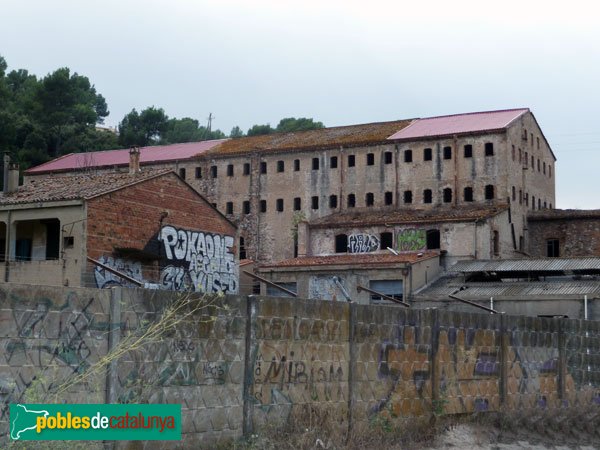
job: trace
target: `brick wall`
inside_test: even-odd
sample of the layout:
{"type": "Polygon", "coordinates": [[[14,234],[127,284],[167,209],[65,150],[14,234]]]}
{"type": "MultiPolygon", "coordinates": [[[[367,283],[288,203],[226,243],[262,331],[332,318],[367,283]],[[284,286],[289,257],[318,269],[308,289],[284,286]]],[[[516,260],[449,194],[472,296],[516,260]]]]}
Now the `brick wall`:
{"type": "Polygon", "coordinates": [[[576,211],[558,210],[553,212],[540,213],[540,215],[530,215],[528,222],[530,247],[529,252],[532,256],[541,257],[547,256],[547,240],[552,239],[559,239],[559,256],[566,257],[600,256],[600,215],[597,210],[583,213],[576,211]]]}

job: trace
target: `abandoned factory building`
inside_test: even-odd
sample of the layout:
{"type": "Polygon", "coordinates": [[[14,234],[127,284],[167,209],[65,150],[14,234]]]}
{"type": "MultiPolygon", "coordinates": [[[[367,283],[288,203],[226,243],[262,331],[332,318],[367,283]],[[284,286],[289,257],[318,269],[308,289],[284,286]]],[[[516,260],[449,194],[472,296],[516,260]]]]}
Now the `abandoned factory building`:
{"type": "MultiPolygon", "coordinates": [[[[439,251],[449,259],[522,257],[527,254],[531,238],[527,223],[527,211],[551,209],[555,206],[555,157],[534,116],[528,109],[513,109],[328,128],[324,129],[140,149],[142,166],[173,169],[238,227],[240,256],[266,265],[296,257],[343,253],[382,253],[388,247],[397,252],[424,250],[439,251]],[[303,225],[311,241],[299,242],[303,225]],[[351,215],[353,224],[344,226],[351,215]],[[370,223],[371,218],[379,218],[377,223],[370,223]]],[[[126,166],[126,149],[66,156],[26,171],[26,183],[41,178],[94,170],[100,173],[126,166]]]]}
{"type": "MultiPolygon", "coordinates": [[[[236,293],[239,283],[236,227],[175,173],[171,170],[145,168],[139,172],[136,167],[136,153],[132,152],[132,168],[130,172],[73,175],[67,179],[63,177],[39,177],[20,187],[8,184],[0,197],[0,241],[1,254],[0,277],[6,282],[53,285],[106,287],[113,285],[142,286],[175,290],[236,293]]],[[[18,178],[11,175],[7,179],[18,182],[18,178]]]]}

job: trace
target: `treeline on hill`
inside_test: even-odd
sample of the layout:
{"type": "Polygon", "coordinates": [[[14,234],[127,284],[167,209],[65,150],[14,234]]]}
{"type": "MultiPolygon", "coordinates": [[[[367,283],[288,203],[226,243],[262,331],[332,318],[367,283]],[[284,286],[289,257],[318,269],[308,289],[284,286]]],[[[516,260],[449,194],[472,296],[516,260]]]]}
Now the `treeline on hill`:
{"type": "MultiPolygon", "coordinates": [[[[23,169],[34,166],[67,153],[126,148],[133,146],[159,145],[224,138],[226,134],[219,130],[210,130],[192,118],[170,118],[163,109],[152,106],[138,112],[135,108],[121,120],[116,134],[100,127],[109,113],[107,102],[86,76],[73,72],[68,68],[60,68],[40,79],[24,69],[7,71],[8,66],[4,58],[0,55],[0,150],[9,152],[23,169]]],[[[269,124],[252,126],[246,134],[237,126],[230,131],[230,138],[323,128],[323,124],[310,118],[283,118],[274,129],[269,124]]]]}

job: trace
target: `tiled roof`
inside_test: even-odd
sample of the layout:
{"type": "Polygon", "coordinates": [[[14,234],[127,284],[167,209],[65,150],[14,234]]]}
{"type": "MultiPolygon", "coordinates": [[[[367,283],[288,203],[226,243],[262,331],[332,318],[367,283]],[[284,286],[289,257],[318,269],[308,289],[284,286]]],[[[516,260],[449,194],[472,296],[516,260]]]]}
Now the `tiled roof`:
{"type": "Polygon", "coordinates": [[[384,122],[335,127],[287,133],[277,133],[266,135],[231,139],[214,148],[205,154],[206,156],[217,155],[224,155],[253,152],[255,151],[270,152],[297,150],[308,148],[314,149],[323,148],[336,148],[340,146],[353,146],[377,143],[385,143],[387,138],[392,134],[411,124],[411,120],[397,120],[399,121],[384,122]]]}
{"type": "Polygon", "coordinates": [[[67,177],[45,177],[40,179],[34,178],[25,185],[21,186],[14,192],[0,194],[0,206],[33,203],[70,200],[87,199],[103,194],[159,176],[172,172],[172,170],[158,169],[141,170],[136,176],[123,173],[80,174],[67,177]]]}
{"type": "MultiPolygon", "coordinates": [[[[104,167],[123,166],[129,164],[129,149],[115,150],[68,154],[48,162],[27,170],[25,173],[29,175],[52,172],[75,170],[80,170],[91,167],[104,167]]],[[[210,149],[226,141],[226,139],[168,145],[144,147],[140,147],[140,164],[144,164],[189,159],[210,149]]]]}
{"type": "Polygon", "coordinates": [[[439,255],[438,252],[427,251],[429,252],[413,252],[396,255],[390,253],[348,254],[343,254],[299,257],[281,261],[277,263],[261,266],[262,267],[305,267],[345,265],[362,265],[401,264],[414,263],[420,260],[431,258],[439,255]]]}
{"type": "Polygon", "coordinates": [[[530,110],[526,108],[515,109],[461,114],[425,118],[416,120],[407,127],[400,130],[389,137],[391,140],[410,139],[469,133],[473,133],[505,129],[508,125],[522,115],[530,110]]]}
{"type": "Polygon", "coordinates": [[[450,222],[462,222],[488,218],[508,209],[508,204],[496,204],[498,205],[482,206],[477,205],[456,207],[441,206],[436,208],[424,209],[406,208],[398,209],[384,208],[380,209],[366,208],[357,208],[323,217],[310,222],[310,228],[325,228],[333,226],[365,226],[387,224],[385,225],[423,223],[450,222]]]}
{"type": "Polygon", "coordinates": [[[600,219],[600,209],[590,210],[568,209],[544,209],[546,210],[534,211],[530,211],[528,214],[528,221],[535,221],[558,220],[573,219],[600,219]]]}

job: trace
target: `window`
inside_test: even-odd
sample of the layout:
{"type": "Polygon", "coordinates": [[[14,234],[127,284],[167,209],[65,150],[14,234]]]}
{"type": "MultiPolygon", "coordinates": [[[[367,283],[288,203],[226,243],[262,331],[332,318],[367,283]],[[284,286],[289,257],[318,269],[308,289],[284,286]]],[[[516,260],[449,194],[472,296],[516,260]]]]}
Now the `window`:
{"type": "Polygon", "coordinates": [[[427,230],[426,235],[426,243],[427,249],[440,249],[440,231],[436,229],[430,229],[432,230],[427,230]]]}
{"type": "Polygon", "coordinates": [[[277,199],[276,202],[276,211],[281,212],[285,211],[284,210],[284,200],[282,199],[277,199]]]}
{"type": "Polygon", "coordinates": [[[444,203],[451,203],[452,201],[452,189],[450,188],[445,188],[443,191],[443,199],[444,203]]]}
{"type": "Polygon", "coordinates": [[[530,133],[530,140],[532,148],[534,146],[534,142],[533,135],[534,134],[530,133]]]}
{"type": "Polygon", "coordinates": [[[330,159],[330,168],[333,169],[338,167],[338,160],[337,156],[331,156],[330,159]]]}
{"type": "Polygon", "coordinates": [[[312,161],[312,170],[319,170],[319,158],[313,158],[312,161]]]}
{"type": "Polygon", "coordinates": [[[373,206],[374,204],[374,194],[372,193],[367,193],[365,197],[365,202],[366,206],[373,206]]]}
{"type": "Polygon", "coordinates": [[[557,239],[546,239],[546,256],[549,258],[558,258],[560,255],[560,241],[557,239]]]}
{"type": "Polygon", "coordinates": [[[523,236],[519,236],[519,250],[522,251],[524,250],[524,238],[523,236]]]}
{"type": "Polygon", "coordinates": [[[408,163],[412,162],[412,150],[409,149],[404,151],[404,162],[408,163]]]}
{"type": "Polygon", "coordinates": [[[404,191],[403,198],[404,199],[404,203],[408,204],[412,203],[412,191],[408,190],[406,191],[404,191]]]}
{"type": "Polygon", "coordinates": [[[311,199],[311,207],[314,211],[315,210],[319,208],[319,197],[317,196],[312,196],[311,199]]]}
{"type": "Polygon", "coordinates": [[[243,168],[243,174],[244,176],[248,176],[250,173],[250,163],[244,163],[243,168]]]}
{"type": "Polygon", "coordinates": [[[494,154],[494,148],[493,143],[489,142],[485,143],[485,156],[493,156],[494,154]]]}
{"type": "Polygon", "coordinates": [[[217,178],[217,170],[218,170],[216,165],[212,166],[211,166],[210,170],[211,176],[213,178],[217,178]]]}
{"type": "Polygon", "coordinates": [[[473,202],[473,191],[472,187],[466,187],[464,188],[463,197],[465,202],[473,202]]]}
{"type": "Polygon", "coordinates": [[[447,146],[443,148],[443,156],[445,160],[450,160],[452,157],[452,148],[449,146],[447,146]]]}
{"type": "Polygon", "coordinates": [[[294,162],[294,171],[300,171],[300,161],[299,159],[295,159],[294,162]]]}
{"type": "Polygon", "coordinates": [[[528,165],[528,152],[526,151],[524,155],[524,164],[526,168],[528,165]]]}
{"type": "Polygon", "coordinates": [[[285,164],[283,160],[279,160],[278,162],[277,160],[277,172],[279,173],[284,172],[285,164]]]}
{"type": "Polygon", "coordinates": [[[493,243],[493,252],[495,256],[497,256],[501,253],[500,252],[499,232],[496,230],[493,231],[493,232],[493,239],[492,237],[493,243]]]}
{"type": "Polygon", "coordinates": [[[423,156],[423,160],[426,161],[431,161],[432,159],[432,149],[430,148],[425,148],[424,151],[423,156]]]}
{"type": "Polygon", "coordinates": [[[541,200],[542,199],[538,198],[538,209],[541,209],[541,200]]]}
{"type": "Polygon", "coordinates": [[[195,178],[197,179],[201,179],[202,177],[202,168],[200,167],[196,167],[195,170],[195,178]]]}
{"type": "Polygon", "coordinates": [[[522,204],[523,202],[523,193],[521,189],[519,191],[519,204],[522,204]]]}
{"type": "Polygon", "coordinates": [[[538,172],[541,172],[541,166],[540,159],[537,159],[537,166],[538,172]]]}
{"type": "Polygon", "coordinates": [[[265,161],[261,162],[260,163],[260,173],[262,174],[266,174],[267,172],[267,162],[263,162],[265,161]]]}
{"type": "Polygon", "coordinates": [[[355,155],[348,155],[348,167],[354,167],[355,165],[355,155]]]}
{"type": "Polygon", "coordinates": [[[548,208],[547,207],[547,202],[545,201],[544,200],[543,205],[544,209],[548,208]]]}
{"type": "Polygon", "coordinates": [[[472,145],[470,144],[468,144],[464,146],[464,157],[467,158],[471,158],[472,156],[472,145]]]}
{"type": "Polygon", "coordinates": [[[552,166],[550,165],[548,165],[548,173],[550,179],[552,176],[552,166]]]}
{"type": "Polygon", "coordinates": [[[425,189],[423,192],[423,202],[426,203],[432,203],[432,190],[430,189],[425,189]]]}
{"type": "Polygon", "coordinates": [[[387,164],[392,164],[393,160],[393,153],[391,152],[385,152],[384,155],[384,163],[387,164]]]}
{"type": "Polygon", "coordinates": [[[239,240],[239,258],[242,259],[246,259],[246,254],[245,241],[243,237],[240,237],[239,240]]]}
{"type": "MultiPolygon", "coordinates": [[[[288,298],[293,297],[286,292],[269,285],[267,285],[266,290],[266,295],[268,296],[284,298],[288,298]]],[[[292,292],[297,293],[297,282],[277,282],[276,284],[292,292]]]]}
{"type": "Polygon", "coordinates": [[[367,156],[367,165],[371,166],[375,164],[375,157],[374,153],[368,153],[367,156]]]}
{"type": "Polygon", "coordinates": [[[333,209],[336,208],[337,208],[338,203],[337,199],[337,195],[330,195],[329,200],[329,207],[333,209]]]}
{"type": "Polygon", "coordinates": [[[540,141],[539,137],[535,138],[537,139],[537,148],[540,149],[540,141]]]}
{"type": "Polygon", "coordinates": [[[186,169],[184,168],[180,168],[179,171],[179,175],[184,181],[186,178],[186,169]]]}
{"type": "Polygon", "coordinates": [[[233,214],[233,202],[227,202],[226,205],[226,214],[233,214]]]}
{"type": "Polygon", "coordinates": [[[518,162],[521,163],[522,163],[522,151],[520,147],[518,150],[518,162]]]}
{"type": "Polygon", "coordinates": [[[522,138],[525,142],[526,140],[527,142],[528,134],[526,129],[523,129],[522,134],[522,138]]]}
{"type": "Polygon", "coordinates": [[[516,201],[516,187],[514,186],[512,186],[512,201],[516,201]]]}
{"type": "Polygon", "coordinates": [[[534,155],[531,155],[531,164],[532,170],[535,170],[535,162],[534,155]]]}
{"type": "Polygon", "coordinates": [[[393,233],[389,232],[384,232],[380,233],[380,248],[383,249],[387,249],[388,247],[392,248],[393,246],[393,233]]]}
{"type": "MultiPolygon", "coordinates": [[[[300,197],[296,197],[293,202],[294,206],[294,211],[300,211],[301,209],[301,199],[300,197]]],[[[314,208],[312,209],[317,209],[315,208],[314,208]]]]}
{"type": "Polygon", "coordinates": [[[532,199],[531,204],[532,209],[535,210],[535,196],[532,195],[532,199]]]}
{"type": "Polygon", "coordinates": [[[389,191],[386,191],[384,195],[384,201],[385,205],[392,205],[393,203],[393,193],[389,191]]]}
{"type": "Polygon", "coordinates": [[[543,162],[543,174],[546,174],[546,164],[547,163],[543,162]]]}
{"type": "Polygon", "coordinates": [[[355,198],[355,194],[349,194],[347,197],[347,207],[350,208],[356,207],[355,206],[356,201],[355,198]]]}
{"type": "Polygon", "coordinates": [[[488,200],[494,199],[494,186],[492,185],[486,185],[485,188],[485,199],[488,200]]]}
{"type": "Polygon", "coordinates": [[[262,213],[266,213],[267,211],[267,201],[265,200],[260,200],[260,212],[262,213]]]}
{"type": "Polygon", "coordinates": [[[249,214],[250,212],[250,202],[248,201],[244,201],[243,204],[243,214],[249,214]]]}
{"type": "Polygon", "coordinates": [[[227,167],[227,171],[226,172],[228,177],[232,177],[234,174],[234,166],[231,164],[230,163],[227,167]]]}
{"type": "Polygon", "coordinates": [[[512,160],[515,161],[516,157],[516,150],[514,145],[512,145],[512,160]]]}
{"type": "MultiPolygon", "coordinates": [[[[403,281],[399,279],[397,280],[369,280],[369,287],[370,289],[379,293],[399,300],[403,300],[403,281]]],[[[384,298],[380,295],[371,293],[370,298],[370,304],[393,304],[393,302],[384,298]]]]}
{"type": "Polygon", "coordinates": [[[529,206],[529,194],[527,193],[525,193],[525,205],[528,206],[529,206]]]}
{"type": "Polygon", "coordinates": [[[348,238],[346,234],[340,234],[335,236],[335,252],[338,253],[347,253],[348,249],[348,238]]]}

